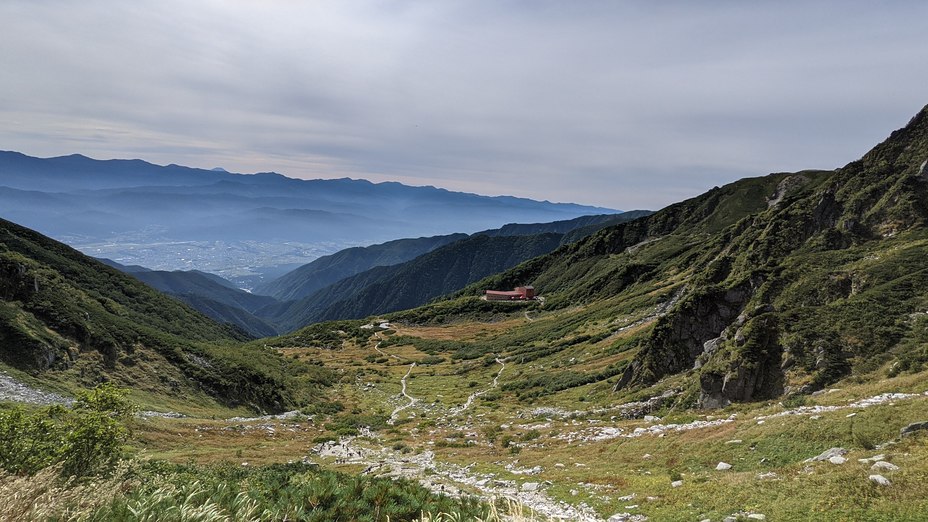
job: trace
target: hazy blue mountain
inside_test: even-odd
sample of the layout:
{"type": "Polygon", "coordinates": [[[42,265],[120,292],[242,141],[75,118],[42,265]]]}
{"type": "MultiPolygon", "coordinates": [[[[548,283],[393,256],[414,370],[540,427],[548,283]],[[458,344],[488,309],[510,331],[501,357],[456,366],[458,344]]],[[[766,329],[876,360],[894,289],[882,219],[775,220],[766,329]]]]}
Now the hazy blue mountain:
{"type": "Polygon", "coordinates": [[[642,217],[654,213],[647,210],[635,210],[614,214],[592,215],[566,220],[544,223],[510,223],[499,228],[479,232],[479,234],[494,236],[511,236],[550,233],[566,234],[581,229],[580,236],[587,235],[600,228],[642,217]]]}
{"type": "Polygon", "coordinates": [[[419,306],[435,298],[462,288],[471,283],[516,265],[524,261],[552,251],[560,245],[563,234],[538,234],[526,236],[508,236],[496,237],[477,235],[452,243],[399,265],[377,267],[344,279],[317,292],[302,300],[276,305],[258,312],[259,316],[272,318],[286,331],[324,320],[356,318],[419,306]]]}
{"type": "Polygon", "coordinates": [[[378,266],[390,266],[410,260],[452,242],[466,238],[467,234],[452,234],[448,235],[409,239],[401,239],[366,247],[354,247],[342,250],[334,254],[321,257],[288,273],[277,279],[266,283],[255,288],[255,293],[268,295],[284,301],[301,299],[340,280],[378,266]]]}
{"type": "Polygon", "coordinates": [[[218,322],[231,324],[236,326],[255,338],[261,338],[274,336],[280,333],[276,326],[239,307],[208,298],[198,294],[168,294],[218,322]]]}
{"type": "Polygon", "coordinates": [[[96,160],[78,155],[41,159],[14,152],[0,152],[0,199],[7,216],[45,233],[91,242],[131,233],[150,239],[247,241],[269,239],[310,243],[338,240],[344,244],[384,241],[396,238],[478,231],[511,222],[551,221],[613,211],[607,209],[510,197],[491,197],[457,192],[431,187],[412,187],[393,182],[381,183],[348,179],[320,180],[297,180],[273,173],[246,175],[172,165],[160,166],[137,160],[96,160]]]}
{"type": "MultiPolygon", "coordinates": [[[[357,318],[420,306],[435,298],[458,290],[487,276],[506,270],[535,257],[548,253],[567,243],[575,241],[606,227],[650,215],[651,211],[636,211],[615,215],[581,217],[573,220],[546,223],[506,225],[500,229],[481,232],[438,247],[411,260],[390,266],[375,266],[310,293],[303,299],[272,305],[255,313],[275,323],[285,332],[318,321],[357,318]]],[[[359,263],[366,257],[385,249],[391,253],[426,246],[426,241],[444,238],[423,238],[362,249],[352,249],[344,256],[359,263]]],[[[313,267],[307,265],[281,278],[285,282],[312,286],[313,267]]],[[[324,261],[337,267],[337,254],[324,261]]],[[[288,290],[295,293],[294,286],[288,290]]]]}
{"type": "MultiPolygon", "coordinates": [[[[297,300],[308,297],[315,292],[340,280],[379,266],[388,266],[406,262],[435,249],[468,238],[466,234],[452,235],[399,240],[371,246],[350,248],[329,256],[322,257],[287,274],[256,288],[255,292],[272,296],[282,301],[297,300]]],[[[561,243],[574,241],[592,233],[603,227],[627,221],[650,214],[650,211],[634,211],[618,214],[584,216],[577,218],[546,223],[520,224],[507,224],[500,228],[482,231],[475,234],[493,237],[522,236],[549,233],[565,234],[561,243]]]]}

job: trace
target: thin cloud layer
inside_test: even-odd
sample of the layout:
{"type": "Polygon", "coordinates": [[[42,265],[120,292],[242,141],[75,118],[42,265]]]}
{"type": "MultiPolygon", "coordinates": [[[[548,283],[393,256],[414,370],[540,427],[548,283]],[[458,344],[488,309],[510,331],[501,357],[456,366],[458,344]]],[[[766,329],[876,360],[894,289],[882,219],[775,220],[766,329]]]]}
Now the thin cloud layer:
{"type": "Polygon", "coordinates": [[[447,1],[438,2],[145,1],[141,2],[8,0],[0,4],[0,148],[40,155],[79,153],[102,158],[127,157],[244,172],[275,170],[293,177],[359,177],[623,208],[656,208],[734,179],[776,171],[835,167],[859,156],[928,102],[922,90],[928,79],[928,52],[921,25],[928,12],[924,3],[820,2],[743,3],[447,1]]]}

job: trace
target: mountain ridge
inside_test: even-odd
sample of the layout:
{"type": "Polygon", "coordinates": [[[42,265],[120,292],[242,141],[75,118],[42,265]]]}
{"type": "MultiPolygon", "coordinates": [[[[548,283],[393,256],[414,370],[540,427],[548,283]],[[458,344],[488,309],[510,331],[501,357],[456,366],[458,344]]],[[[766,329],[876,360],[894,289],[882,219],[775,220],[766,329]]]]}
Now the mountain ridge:
{"type": "Polygon", "coordinates": [[[612,310],[620,317],[637,317],[636,330],[621,363],[601,378],[612,378],[612,390],[644,390],[672,377],[688,383],[690,404],[714,409],[735,402],[769,399],[788,393],[810,393],[854,372],[869,371],[891,360],[900,368],[920,368],[928,359],[926,340],[914,315],[928,303],[928,272],[916,263],[926,255],[928,211],[928,107],[861,157],[834,171],[800,171],[739,180],[633,221],[609,227],[587,238],[473,284],[444,301],[419,310],[391,314],[392,321],[433,321],[456,309],[466,314],[476,306],[469,301],[487,289],[532,284],[547,297],[545,308],[551,313],[582,308],[612,310]]]}

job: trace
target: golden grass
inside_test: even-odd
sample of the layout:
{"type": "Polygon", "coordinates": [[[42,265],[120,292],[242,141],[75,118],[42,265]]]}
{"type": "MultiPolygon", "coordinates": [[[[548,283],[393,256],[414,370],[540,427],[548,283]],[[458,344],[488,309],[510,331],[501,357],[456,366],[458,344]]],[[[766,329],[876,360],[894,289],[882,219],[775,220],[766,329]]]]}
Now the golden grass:
{"type": "MultiPolygon", "coordinates": [[[[472,322],[430,327],[422,326],[411,326],[393,325],[398,335],[405,335],[434,340],[449,340],[466,341],[475,340],[482,336],[504,332],[527,322],[523,315],[514,319],[490,323],[482,323],[472,322]]],[[[538,312],[528,312],[534,319],[538,312]]]]}
{"type": "Polygon", "coordinates": [[[68,482],[60,479],[60,466],[47,468],[32,476],[17,476],[0,472],[0,522],[19,522],[35,520],[57,520],[66,521],[82,519],[95,509],[108,503],[117,496],[137,487],[136,483],[127,477],[131,476],[131,463],[123,462],[117,468],[111,478],[94,480],[85,482],[68,482]]]}

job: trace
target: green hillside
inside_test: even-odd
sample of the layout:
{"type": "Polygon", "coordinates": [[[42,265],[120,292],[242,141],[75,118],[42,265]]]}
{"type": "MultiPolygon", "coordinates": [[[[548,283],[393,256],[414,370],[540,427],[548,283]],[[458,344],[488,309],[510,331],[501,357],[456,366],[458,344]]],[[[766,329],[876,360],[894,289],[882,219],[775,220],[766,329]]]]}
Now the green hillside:
{"type": "Polygon", "coordinates": [[[309,296],[321,289],[343,279],[370,269],[374,267],[395,265],[412,259],[449,243],[465,238],[467,234],[453,234],[449,235],[410,239],[400,239],[366,247],[356,247],[345,249],[331,255],[321,257],[278,278],[255,287],[255,293],[270,296],[282,301],[298,300],[309,296]]]}
{"type": "MultiPolygon", "coordinates": [[[[923,110],[907,125],[857,161],[834,171],[808,171],[741,180],[634,221],[608,228],[588,238],[474,284],[459,293],[459,297],[480,295],[487,288],[503,288],[530,283],[546,298],[545,310],[582,310],[569,316],[574,331],[595,329],[598,335],[614,335],[617,329],[607,319],[636,318],[642,323],[634,338],[622,346],[635,356],[622,363],[621,372],[611,371],[616,389],[648,387],[666,376],[684,372],[695,387],[690,399],[706,407],[816,390],[854,371],[868,372],[895,360],[894,372],[920,368],[928,358],[922,313],[928,304],[928,273],[925,269],[928,206],[925,162],[928,157],[928,113],[923,110]]],[[[429,308],[397,316],[428,322],[429,308]]],[[[433,315],[447,316],[451,303],[435,305],[433,315]]]]}
{"type": "Polygon", "coordinates": [[[160,291],[178,299],[217,322],[231,324],[255,338],[272,336],[278,333],[276,327],[253,314],[258,310],[278,302],[272,297],[253,294],[237,288],[229,282],[217,276],[197,271],[163,271],[148,270],[130,272],[133,277],[160,291]]]}
{"type": "MultiPolygon", "coordinates": [[[[68,393],[108,380],[130,387],[146,403],[163,404],[168,401],[208,403],[213,400],[228,406],[243,406],[263,410],[282,410],[306,399],[289,384],[310,370],[286,361],[271,351],[255,348],[243,349],[237,344],[249,336],[237,329],[216,323],[178,301],[160,293],[133,278],[31,230],[0,219],[0,362],[68,393]]],[[[309,380],[321,382],[328,378],[321,373],[309,380]]]]}
{"type": "MultiPolygon", "coordinates": [[[[345,279],[327,287],[302,300],[277,306],[275,315],[269,315],[286,330],[292,330],[316,322],[341,319],[356,319],[378,314],[415,307],[506,268],[551,251],[561,243],[562,234],[542,234],[538,235],[493,237],[478,235],[456,242],[402,264],[388,267],[378,267],[345,279]]],[[[268,317],[270,309],[259,312],[268,317]]]]}

